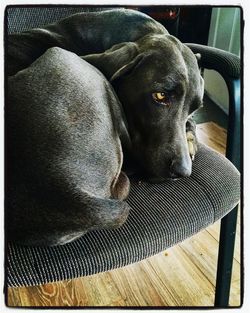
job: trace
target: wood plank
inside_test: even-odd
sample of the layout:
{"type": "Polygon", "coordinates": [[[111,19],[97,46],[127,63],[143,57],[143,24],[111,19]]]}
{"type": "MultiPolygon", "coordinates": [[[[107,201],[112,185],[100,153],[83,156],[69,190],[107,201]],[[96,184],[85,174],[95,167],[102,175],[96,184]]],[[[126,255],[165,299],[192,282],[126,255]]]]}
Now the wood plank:
{"type": "MultiPolygon", "coordinates": [[[[235,247],[234,252],[234,257],[237,262],[240,263],[241,251],[241,240],[240,235],[241,231],[239,213],[238,215],[238,219],[236,231],[235,247]]],[[[212,236],[218,241],[219,241],[220,227],[220,221],[217,221],[217,222],[207,228],[208,233],[212,236]]]]}
{"type": "Polygon", "coordinates": [[[240,279],[236,281],[232,281],[230,296],[229,303],[230,306],[240,306],[241,304],[241,292],[240,283],[240,279]]]}
{"type": "Polygon", "coordinates": [[[20,289],[16,288],[8,288],[7,293],[7,299],[6,299],[8,304],[11,306],[16,307],[16,306],[20,306],[21,304],[20,289]]]}
{"type": "Polygon", "coordinates": [[[110,275],[112,278],[112,280],[117,287],[123,299],[125,300],[126,306],[164,306],[168,305],[167,298],[161,297],[157,289],[157,284],[156,286],[155,281],[151,281],[150,277],[147,274],[147,262],[138,262],[138,263],[127,266],[122,270],[124,271],[118,270],[110,271],[110,275]]]}
{"type": "Polygon", "coordinates": [[[209,123],[205,123],[199,124],[197,126],[197,136],[199,141],[205,144],[214,149],[222,154],[225,154],[225,151],[227,134],[225,129],[219,126],[213,122],[207,122],[209,123]]]}
{"type": "Polygon", "coordinates": [[[180,244],[168,250],[165,253],[148,260],[157,276],[161,279],[165,287],[171,294],[175,303],[174,305],[183,306],[213,306],[214,287],[203,274],[194,264],[192,259],[181,249],[180,244]]]}
{"type": "MultiPolygon", "coordinates": [[[[186,240],[184,244],[180,244],[180,246],[189,256],[192,260],[193,264],[199,268],[213,285],[215,285],[217,264],[218,245],[218,241],[212,236],[211,236],[207,230],[205,230],[201,232],[200,231],[199,236],[194,236],[186,240]]],[[[232,274],[232,281],[237,281],[240,277],[240,265],[238,261],[234,258],[234,270],[232,274]]]]}

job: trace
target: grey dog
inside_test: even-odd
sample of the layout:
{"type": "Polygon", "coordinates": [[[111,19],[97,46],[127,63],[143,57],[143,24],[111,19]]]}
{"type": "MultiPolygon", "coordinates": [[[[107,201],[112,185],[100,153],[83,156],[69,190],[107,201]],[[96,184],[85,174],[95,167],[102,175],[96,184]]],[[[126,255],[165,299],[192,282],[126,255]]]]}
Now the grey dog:
{"type": "Polygon", "coordinates": [[[112,228],[123,224],[127,217],[129,210],[128,204],[123,201],[127,196],[129,191],[129,181],[127,177],[121,170],[123,159],[118,121],[121,120],[119,102],[110,84],[97,69],[71,52],[57,47],[49,49],[30,66],[8,79],[7,136],[8,140],[7,193],[7,226],[9,239],[23,244],[49,245],[64,244],[82,235],[87,231],[98,228],[112,228]]]}
{"type": "MultiPolygon", "coordinates": [[[[19,71],[27,68],[51,47],[59,47],[75,53],[100,70],[111,83],[122,105],[118,120],[119,133],[126,159],[131,159],[134,164],[139,164],[142,172],[146,179],[153,182],[159,182],[169,177],[175,178],[189,176],[191,172],[192,164],[191,160],[196,152],[195,126],[190,117],[193,112],[201,106],[203,94],[204,83],[199,71],[197,59],[190,49],[168,33],[164,27],[146,15],[132,10],[117,9],[98,12],[77,14],[50,25],[18,34],[10,35],[8,39],[7,62],[7,71],[9,76],[15,75],[19,71]]],[[[62,126],[50,124],[50,132],[62,126]]],[[[91,100],[92,87],[87,97],[91,100]]],[[[53,216],[48,213],[48,219],[53,220],[53,216]]],[[[46,169],[40,174],[45,177],[46,169]]],[[[103,142],[104,151],[107,137],[103,142]]],[[[67,206],[63,202],[62,211],[67,206]]],[[[59,181],[59,177],[55,175],[54,179],[59,181]]],[[[53,143],[56,138],[49,138],[53,143]]],[[[69,70],[65,69],[65,77],[69,70]]],[[[122,180],[127,180],[121,174],[122,180]]],[[[96,140],[92,135],[91,140],[96,140]]],[[[123,206],[122,212],[126,211],[123,206]]],[[[113,105],[112,101],[108,105],[113,105]]]]}
{"type": "MultiPolygon", "coordinates": [[[[50,47],[57,46],[73,52],[81,56],[100,70],[110,80],[123,107],[127,121],[127,128],[131,140],[122,146],[125,153],[125,159],[128,154],[141,165],[148,180],[160,181],[168,177],[190,176],[192,165],[186,137],[186,130],[194,134],[194,126],[192,121],[188,119],[191,114],[202,105],[204,83],[199,71],[196,57],[188,47],[169,34],[163,26],[148,16],[134,10],[116,9],[98,12],[75,14],[56,23],[19,34],[9,36],[8,51],[8,73],[11,75],[26,67],[50,47]]],[[[194,140],[195,149],[195,136],[188,136],[189,140],[194,140]]],[[[191,149],[191,154],[197,150],[191,149]]]]}

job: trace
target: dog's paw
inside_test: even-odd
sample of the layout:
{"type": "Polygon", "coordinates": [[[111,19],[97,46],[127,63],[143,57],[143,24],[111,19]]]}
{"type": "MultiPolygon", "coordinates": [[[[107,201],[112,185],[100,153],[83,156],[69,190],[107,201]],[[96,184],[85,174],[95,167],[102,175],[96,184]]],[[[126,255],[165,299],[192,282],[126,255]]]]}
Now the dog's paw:
{"type": "Polygon", "coordinates": [[[196,126],[195,122],[191,119],[190,118],[187,122],[186,127],[186,134],[188,146],[190,157],[192,161],[193,161],[197,152],[198,148],[198,143],[196,135],[196,126]]]}
{"type": "Polygon", "coordinates": [[[192,161],[194,160],[195,156],[195,155],[197,152],[198,148],[197,143],[197,139],[195,135],[192,131],[188,131],[186,134],[187,138],[189,153],[192,161]]]}

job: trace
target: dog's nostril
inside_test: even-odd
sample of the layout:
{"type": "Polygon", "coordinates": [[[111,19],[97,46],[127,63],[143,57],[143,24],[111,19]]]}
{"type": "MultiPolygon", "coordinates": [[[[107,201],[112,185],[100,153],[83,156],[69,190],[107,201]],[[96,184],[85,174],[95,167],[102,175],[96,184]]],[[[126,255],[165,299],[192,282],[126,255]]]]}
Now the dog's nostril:
{"type": "Polygon", "coordinates": [[[188,177],[191,175],[191,166],[189,166],[181,162],[176,161],[173,161],[170,168],[170,172],[171,178],[175,178],[188,177]]]}

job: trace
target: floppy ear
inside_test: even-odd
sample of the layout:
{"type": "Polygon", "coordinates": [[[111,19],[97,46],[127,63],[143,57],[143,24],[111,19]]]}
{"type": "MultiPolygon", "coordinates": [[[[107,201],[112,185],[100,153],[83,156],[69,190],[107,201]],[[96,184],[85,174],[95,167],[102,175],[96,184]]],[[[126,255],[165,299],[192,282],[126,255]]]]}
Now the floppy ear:
{"type": "Polygon", "coordinates": [[[132,42],[126,42],[115,45],[109,49],[102,53],[98,54],[92,54],[80,57],[93,65],[97,68],[105,75],[108,80],[119,70],[123,67],[128,64],[138,56],[138,48],[136,43],[132,42]]]}
{"type": "Polygon", "coordinates": [[[196,53],[195,56],[199,67],[201,67],[201,54],[200,53],[196,53]]]}
{"type": "Polygon", "coordinates": [[[138,55],[132,60],[132,61],[127,64],[126,64],[116,71],[110,79],[110,82],[114,82],[117,79],[125,75],[127,75],[138,66],[141,61],[144,57],[144,55],[142,54],[138,55]]]}
{"type": "Polygon", "coordinates": [[[199,61],[201,60],[201,54],[200,53],[196,53],[195,56],[198,62],[199,61]]]}
{"type": "Polygon", "coordinates": [[[124,110],[123,109],[122,105],[117,96],[111,84],[107,84],[107,92],[109,93],[111,102],[113,103],[110,105],[110,111],[111,109],[113,123],[115,127],[118,132],[119,136],[122,146],[123,149],[127,149],[127,150],[131,149],[131,139],[128,130],[128,126],[124,110]],[[111,100],[113,99],[114,101],[111,100]]]}

